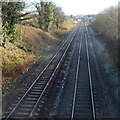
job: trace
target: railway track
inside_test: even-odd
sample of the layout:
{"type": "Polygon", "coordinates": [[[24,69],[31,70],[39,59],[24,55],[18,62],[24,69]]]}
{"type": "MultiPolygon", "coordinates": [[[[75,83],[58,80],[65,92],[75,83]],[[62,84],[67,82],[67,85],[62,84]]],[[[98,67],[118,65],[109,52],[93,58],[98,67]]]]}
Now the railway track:
{"type": "Polygon", "coordinates": [[[57,110],[56,116],[54,117],[59,118],[71,118],[69,119],[83,118],[96,119],[96,115],[95,100],[96,100],[94,94],[95,92],[93,88],[93,85],[91,72],[90,59],[88,45],[87,30],[86,32],[85,24],[83,33],[81,30],[81,36],[78,37],[78,49],[77,47],[74,54],[74,58],[76,59],[73,60],[75,64],[72,64],[71,72],[68,74],[70,74],[68,77],[68,82],[66,86],[65,92],[63,96],[63,99],[60,104],[57,110]],[[75,57],[76,55],[79,57],[75,57]]]}
{"type": "Polygon", "coordinates": [[[27,118],[31,118],[33,115],[37,107],[43,103],[44,103],[44,100],[41,100],[44,95],[49,91],[51,87],[54,83],[54,79],[53,79],[58,71],[59,71],[60,67],[64,61],[66,57],[70,50],[70,47],[74,41],[74,39],[76,35],[79,30],[79,24],[66,40],[55,55],[54,55],[50,61],[44,69],[35,80],[31,86],[26,90],[24,94],[23,94],[13,103],[9,109],[8,113],[3,117],[6,120],[10,118],[16,118],[20,119],[27,118]]]}
{"type": "MultiPolygon", "coordinates": [[[[73,105],[72,110],[72,114],[71,118],[82,118],[86,117],[87,118],[91,118],[95,119],[96,118],[95,115],[95,109],[93,93],[92,82],[91,72],[89,58],[88,47],[86,35],[83,37],[85,37],[85,41],[86,53],[86,57],[85,54],[80,56],[85,56],[83,57],[81,57],[81,61],[80,62],[80,57],[78,59],[78,65],[77,69],[76,78],[74,94],[73,105]],[[87,62],[87,63],[84,62],[88,61],[87,62]],[[84,71],[83,69],[84,67],[84,71]]],[[[80,55],[80,52],[79,53],[80,55]]]]}
{"type": "Polygon", "coordinates": [[[94,95],[93,87],[92,82],[92,78],[90,64],[90,59],[88,47],[87,33],[86,31],[84,35],[83,33],[83,37],[81,37],[81,41],[79,51],[77,67],[75,83],[74,92],[73,102],[72,106],[71,119],[76,118],[91,118],[95,120],[96,118],[95,106],[94,95]],[[83,45],[82,43],[83,39],[84,40],[83,45]],[[82,45],[82,49],[81,48],[82,45]]]}

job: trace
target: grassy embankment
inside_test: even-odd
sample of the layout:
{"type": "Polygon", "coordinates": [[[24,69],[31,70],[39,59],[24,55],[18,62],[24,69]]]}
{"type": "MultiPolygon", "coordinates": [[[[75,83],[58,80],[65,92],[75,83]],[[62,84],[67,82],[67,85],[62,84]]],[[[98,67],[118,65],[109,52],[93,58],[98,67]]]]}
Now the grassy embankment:
{"type": "MultiPolygon", "coordinates": [[[[17,28],[22,31],[21,33],[22,39],[14,43],[7,43],[6,48],[2,47],[0,47],[0,51],[2,51],[2,67],[3,71],[2,74],[2,78],[3,90],[6,85],[8,86],[14,81],[14,79],[20,75],[25,73],[38,59],[44,60],[44,59],[57,45],[61,40],[60,41],[59,37],[51,35],[50,33],[45,32],[40,29],[34,28],[30,26],[17,25],[17,28]]],[[[59,31],[58,32],[58,33],[62,32],[63,35],[65,33],[72,29],[75,25],[74,21],[68,21],[63,24],[63,29],[59,31]]],[[[21,31],[17,32],[20,33],[20,32],[21,31]]]]}
{"type": "Polygon", "coordinates": [[[99,34],[102,38],[103,36],[104,41],[102,42],[107,46],[105,47],[109,50],[108,51],[110,54],[111,62],[112,60],[113,64],[117,64],[115,65],[120,68],[120,62],[118,58],[118,50],[120,45],[118,41],[118,7],[111,7],[107,9],[101,13],[96,16],[94,21],[93,23],[93,27],[101,34],[99,34]]]}
{"type": "MultiPolygon", "coordinates": [[[[111,65],[108,65],[111,67],[105,67],[107,80],[106,79],[106,83],[109,88],[109,93],[112,99],[115,104],[119,102],[118,101],[120,102],[120,100],[118,94],[118,82],[119,84],[118,80],[119,80],[118,76],[120,69],[120,60],[118,56],[118,52],[120,48],[120,44],[118,40],[119,40],[118,37],[118,7],[111,7],[101,13],[97,15],[94,21],[93,22],[93,26],[96,31],[97,31],[98,35],[101,39],[100,39],[103,44],[104,45],[106,49],[108,54],[107,53],[106,59],[108,56],[109,61],[111,65]],[[114,70],[116,67],[117,72],[114,70]]],[[[105,54],[104,52],[103,55],[105,54]]]]}

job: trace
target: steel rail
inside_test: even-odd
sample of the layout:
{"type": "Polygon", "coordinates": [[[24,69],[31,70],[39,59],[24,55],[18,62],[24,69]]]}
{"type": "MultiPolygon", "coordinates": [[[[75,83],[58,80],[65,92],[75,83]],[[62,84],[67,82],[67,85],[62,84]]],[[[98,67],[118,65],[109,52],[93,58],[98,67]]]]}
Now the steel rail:
{"type": "MultiPolygon", "coordinates": [[[[100,82],[101,80],[100,72],[98,64],[95,53],[94,53],[93,49],[93,45],[91,41],[91,39],[92,39],[90,35],[89,35],[89,39],[91,44],[92,53],[94,60],[97,72],[100,82]]],[[[86,25],[86,29],[88,33],[90,33],[90,31],[89,31],[87,26],[86,25]]]]}
{"type": "Polygon", "coordinates": [[[89,76],[90,85],[90,89],[91,97],[92,107],[93,119],[95,120],[96,118],[95,108],[94,99],[93,91],[92,82],[91,70],[90,65],[90,59],[88,49],[87,37],[85,33],[85,40],[86,44],[87,58],[87,63],[89,76]]]}
{"type": "Polygon", "coordinates": [[[79,71],[80,65],[80,61],[81,57],[80,56],[81,52],[82,38],[82,33],[81,35],[81,39],[79,49],[78,59],[77,66],[76,78],[75,83],[74,93],[72,106],[71,117],[72,120],[74,116],[75,105],[76,97],[77,88],[78,80],[79,71]]]}
{"type": "MultiPolygon", "coordinates": [[[[74,34],[75,37],[76,32],[74,31],[68,36],[68,38],[65,40],[65,42],[61,45],[60,49],[54,55],[50,61],[49,62],[43,70],[38,76],[29,88],[21,98],[18,103],[15,105],[15,107],[12,109],[12,111],[8,114],[5,120],[7,120],[12,114],[15,111],[19,104],[22,102],[23,99],[25,98],[26,95],[28,94],[28,93],[34,85],[47,69],[55,58],[57,56],[60,51],[64,46],[67,42],[69,39],[74,34]],[[75,32],[75,33],[74,33],[75,32]]],[[[75,29],[76,30],[78,26],[75,29]]],[[[72,38],[73,38],[73,37],[72,38]]]]}

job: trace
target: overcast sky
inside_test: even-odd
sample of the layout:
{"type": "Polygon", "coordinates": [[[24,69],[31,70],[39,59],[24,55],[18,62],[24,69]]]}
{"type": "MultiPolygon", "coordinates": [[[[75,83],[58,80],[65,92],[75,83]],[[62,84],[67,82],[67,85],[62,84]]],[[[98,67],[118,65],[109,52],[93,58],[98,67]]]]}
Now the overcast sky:
{"type": "MultiPolygon", "coordinates": [[[[109,7],[112,6],[118,5],[119,0],[49,0],[52,1],[61,7],[62,7],[63,11],[68,15],[72,15],[87,14],[96,14],[104,10],[104,9],[109,7]]],[[[37,1],[41,1],[39,0],[28,0],[32,2],[37,1]]]]}

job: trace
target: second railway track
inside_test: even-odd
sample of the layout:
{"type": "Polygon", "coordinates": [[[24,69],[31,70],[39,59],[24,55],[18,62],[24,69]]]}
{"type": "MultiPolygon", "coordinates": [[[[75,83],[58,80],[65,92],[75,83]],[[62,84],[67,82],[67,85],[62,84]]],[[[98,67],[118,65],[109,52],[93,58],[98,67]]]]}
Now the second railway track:
{"type": "Polygon", "coordinates": [[[73,102],[72,107],[71,119],[76,118],[90,118],[95,120],[96,118],[95,104],[94,99],[94,95],[92,79],[91,70],[90,62],[90,58],[89,53],[88,46],[87,33],[85,28],[85,31],[82,37],[81,36],[81,41],[79,51],[78,63],[77,65],[76,78],[74,92],[73,102]],[[81,49],[81,45],[82,43],[82,47],[81,49]],[[83,44],[82,42],[83,40],[83,44]]]}

